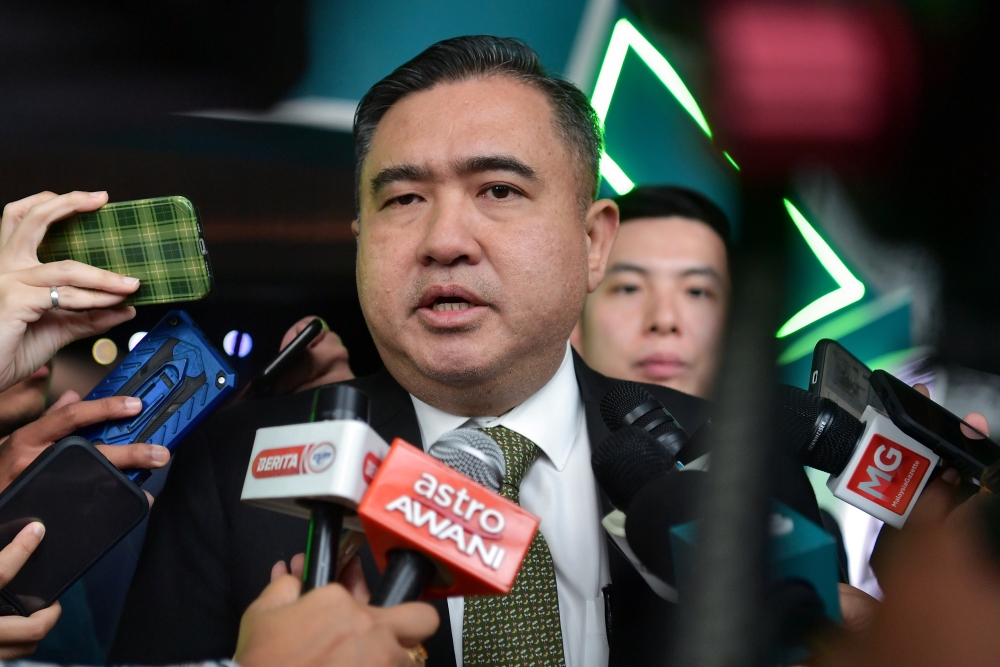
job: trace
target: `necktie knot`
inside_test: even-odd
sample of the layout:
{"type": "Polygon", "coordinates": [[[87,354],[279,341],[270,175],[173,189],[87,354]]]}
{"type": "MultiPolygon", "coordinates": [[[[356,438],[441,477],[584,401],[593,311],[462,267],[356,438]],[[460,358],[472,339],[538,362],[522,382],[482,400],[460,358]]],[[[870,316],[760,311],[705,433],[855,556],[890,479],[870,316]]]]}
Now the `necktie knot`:
{"type": "Polygon", "coordinates": [[[519,504],[519,487],[527,471],[539,456],[540,451],[535,443],[518,433],[504,426],[491,427],[479,429],[494,439],[500,447],[504,456],[506,468],[506,472],[500,495],[514,502],[519,504]]]}

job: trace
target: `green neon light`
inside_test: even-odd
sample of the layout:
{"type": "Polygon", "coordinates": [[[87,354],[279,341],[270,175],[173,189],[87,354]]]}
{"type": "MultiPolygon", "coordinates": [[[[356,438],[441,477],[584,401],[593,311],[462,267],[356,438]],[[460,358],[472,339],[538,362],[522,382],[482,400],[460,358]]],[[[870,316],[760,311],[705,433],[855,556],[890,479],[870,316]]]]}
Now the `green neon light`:
{"type": "Polygon", "coordinates": [[[602,152],[600,167],[601,173],[616,192],[620,195],[622,195],[630,191],[635,187],[634,183],[617,164],[610,157],[606,152],[602,152]]]}
{"type": "MultiPolygon", "coordinates": [[[[620,19],[615,26],[597,80],[591,102],[603,126],[630,46],[633,49],[705,133],[711,139],[712,133],[703,113],[691,93],[666,59],[627,19],[620,19]]],[[[618,194],[623,194],[634,188],[634,183],[605,152],[601,161],[601,172],[618,194]]]]}
{"type": "Polygon", "coordinates": [[[786,198],[784,204],[792,220],[819,261],[839,286],[837,289],[815,300],[790,318],[777,332],[777,338],[783,338],[823,318],[832,313],[861,299],[865,293],[865,285],[854,276],[846,266],[792,203],[786,198]]]}
{"type": "Polygon", "coordinates": [[[728,152],[723,151],[723,155],[729,162],[737,171],[741,171],[739,166],[728,152]]]}
{"type": "Polygon", "coordinates": [[[912,301],[910,289],[901,289],[864,304],[858,305],[817,327],[797,339],[779,356],[778,363],[782,365],[792,363],[813,353],[816,343],[825,338],[839,340],[877,321],[883,317],[912,301]]]}

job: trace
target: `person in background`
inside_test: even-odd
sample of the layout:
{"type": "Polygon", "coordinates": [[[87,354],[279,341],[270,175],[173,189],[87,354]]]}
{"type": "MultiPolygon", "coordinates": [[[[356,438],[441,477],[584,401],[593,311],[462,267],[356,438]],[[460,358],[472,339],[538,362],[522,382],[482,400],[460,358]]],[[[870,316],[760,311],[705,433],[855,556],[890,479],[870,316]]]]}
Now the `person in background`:
{"type": "Polygon", "coordinates": [[[610,255],[605,280],[586,300],[581,318],[571,336],[571,343],[591,368],[612,377],[662,385],[707,399],[719,361],[721,339],[730,292],[727,245],[730,231],[729,221],[721,209],[704,196],[690,189],[666,185],[645,185],[616,198],[622,223],[610,255]]]}

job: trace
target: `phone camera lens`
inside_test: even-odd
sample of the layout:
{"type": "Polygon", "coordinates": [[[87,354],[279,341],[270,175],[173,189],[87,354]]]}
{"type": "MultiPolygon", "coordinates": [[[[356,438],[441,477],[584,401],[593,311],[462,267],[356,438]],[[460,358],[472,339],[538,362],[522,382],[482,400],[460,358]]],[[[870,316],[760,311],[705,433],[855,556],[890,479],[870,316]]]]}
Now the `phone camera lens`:
{"type": "Polygon", "coordinates": [[[177,326],[180,322],[179,318],[175,317],[172,317],[167,320],[167,324],[170,326],[177,326]]]}

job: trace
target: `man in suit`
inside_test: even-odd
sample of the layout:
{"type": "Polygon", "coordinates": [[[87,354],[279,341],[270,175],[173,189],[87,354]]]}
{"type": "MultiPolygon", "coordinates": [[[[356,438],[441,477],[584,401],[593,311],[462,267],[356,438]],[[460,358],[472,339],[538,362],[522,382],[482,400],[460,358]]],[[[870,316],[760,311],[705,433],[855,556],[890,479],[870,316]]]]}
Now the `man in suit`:
{"type": "MultiPolygon", "coordinates": [[[[596,199],[602,143],[601,127],[585,95],[569,83],[547,76],[533,50],[515,40],[478,36],[438,42],[375,85],[360,102],[355,123],[358,219],[352,224],[358,240],[357,282],[362,311],[386,368],[373,376],[349,381],[371,398],[371,426],[387,440],[398,437],[425,449],[444,432],[460,426],[487,428],[500,442],[509,466],[503,489],[541,519],[541,528],[510,596],[455,598],[435,603],[442,620],[438,633],[425,644],[431,665],[563,665],[597,667],[648,664],[664,659],[673,607],[656,596],[623,556],[607,544],[599,521],[607,508],[590,468],[590,449],[609,434],[599,415],[599,401],[617,382],[593,372],[571,350],[567,342],[587,295],[600,284],[619,221],[614,202],[596,199]]],[[[143,552],[110,661],[149,664],[232,655],[240,612],[261,592],[272,564],[305,549],[307,523],[240,504],[239,499],[255,432],[259,427],[308,421],[311,397],[307,393],[237,406],[210,419],[177,454],[170,477],[153,510],[143,552]]],[[[694,430],[705,418],[703,401],[667,388],[649,387],[686,429],[694,430]]],[[[790,464],[783,476],[784,498],[811,517],[817,510],[802,469],[790,464]]],[[[378,577],[369,553],[361,556],[371,586],[378,577]]]]}

